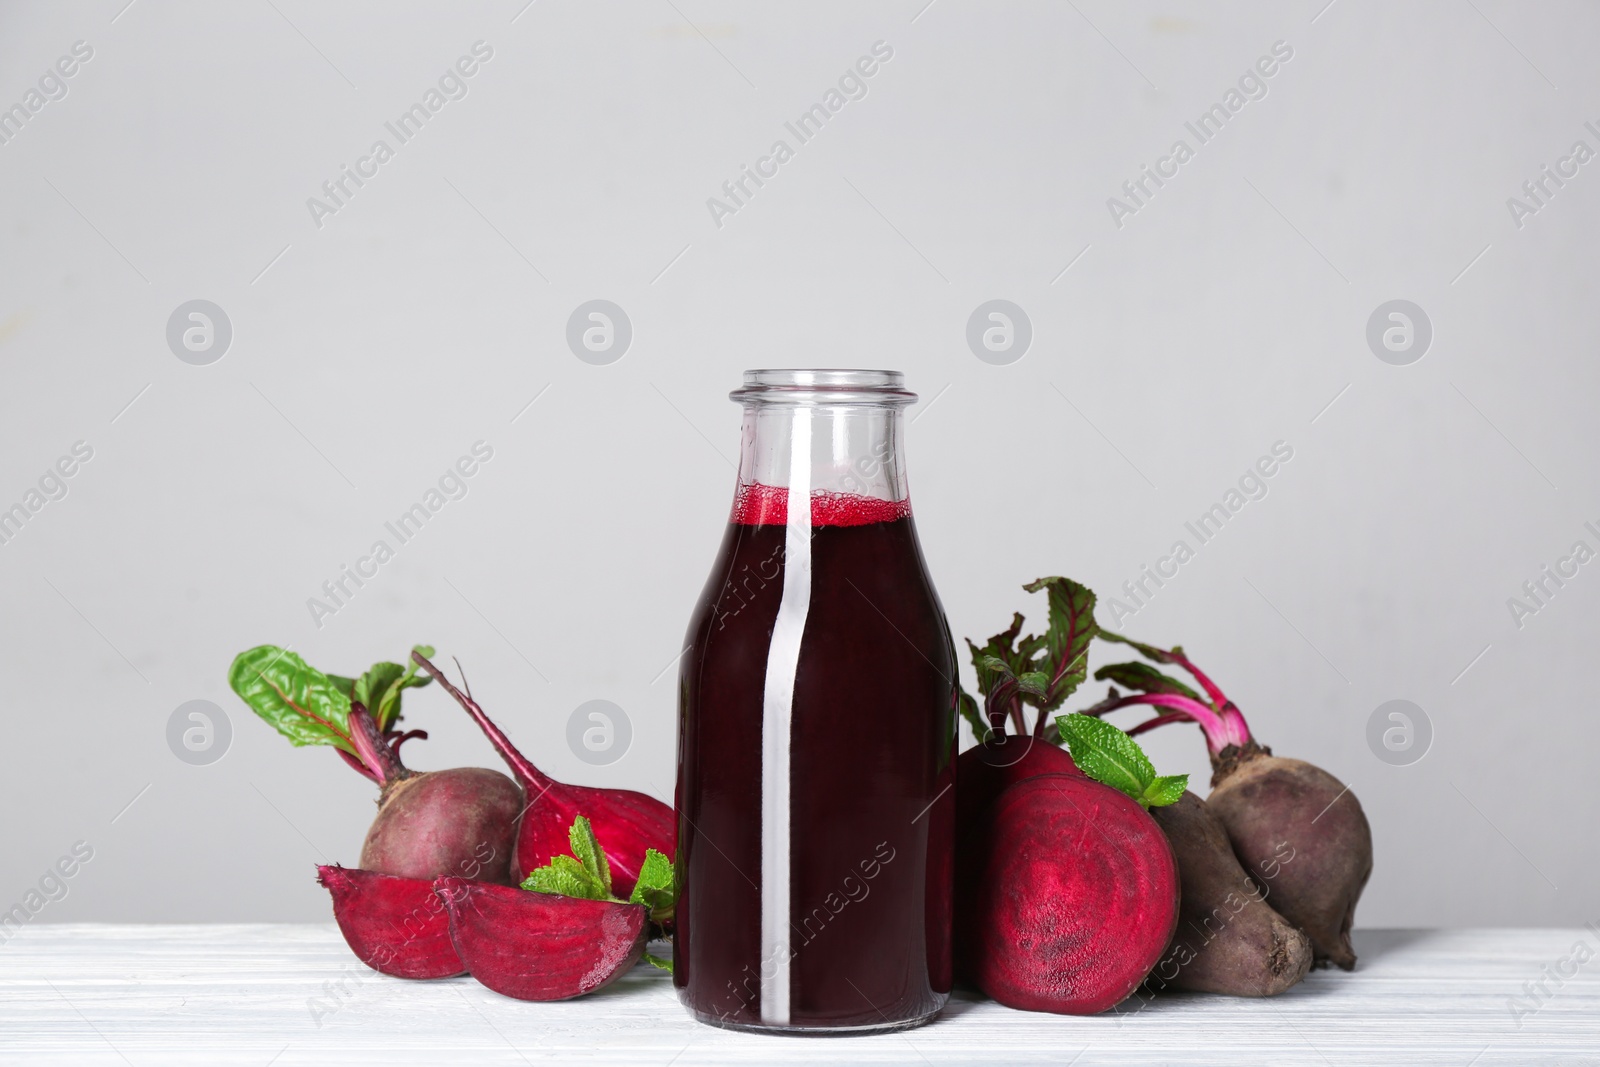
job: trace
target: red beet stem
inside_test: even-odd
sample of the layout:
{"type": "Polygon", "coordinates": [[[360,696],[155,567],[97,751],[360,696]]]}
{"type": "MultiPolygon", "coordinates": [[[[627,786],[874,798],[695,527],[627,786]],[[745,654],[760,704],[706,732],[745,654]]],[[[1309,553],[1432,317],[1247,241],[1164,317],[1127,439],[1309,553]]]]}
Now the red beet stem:
{"type": "Polygon", "coordinates": [[[359,754],[361,762],[372,771],[371,777],[382,787],[412,776],[411,772],[402,764],[396,751],[386,742],[375,721],[364,705],[359,702],[352,702],[349,718],[353,743],[359,754]]]}
{"type": "Polygon", "coordinates": [[[370,770],[359,758],[340,748],[335,748],[337,755],[356,771],[375,783],[382,784],[377,774],[370,770]]]}
{"type": "Polygon", "coordinates": [[[1198,723],[1204,732],[1210,753],[1215,756],[1230,745],[1244,745],[1250,741],[1250,735],[1242,717],[1231,704],[1221,714],[1198,701],[1176,694],[1142,693],[1112,698],[1095,705],[1089,712],[1098,715],[1124,707],[1143,704],[1172,709],[1178,718],[1162,716],[1136,729],[1140,732],[1168,722],[1182,719],[1198,723]]]}
{"type": "Polygon", "coordinates": [[[1137,725],[1126,731],[1130,737],[1144,733],[1161,726],[1174,722],[1190,722],[1194,721],[1190,716],[1184,713],[1173,712],[1158,716],[1143,723],[1137,725]]]}
{"type": "Polygon", "coordinates": [[[412,659],[442,686],[470,715],[508,764],[524,789],[530,794],[544,792],[554,782],[522,755],[475,701],[457,687],[432,663],[418,652],[412,651],[412,659]]]}
{"type": "Polygon", "coordinates": [[[1215,683],[1183,654],[1169,651],[1172,661],[1191,674],[1207,693],[1215,706],[1222,707],[1232,703],[1215,683]]]}

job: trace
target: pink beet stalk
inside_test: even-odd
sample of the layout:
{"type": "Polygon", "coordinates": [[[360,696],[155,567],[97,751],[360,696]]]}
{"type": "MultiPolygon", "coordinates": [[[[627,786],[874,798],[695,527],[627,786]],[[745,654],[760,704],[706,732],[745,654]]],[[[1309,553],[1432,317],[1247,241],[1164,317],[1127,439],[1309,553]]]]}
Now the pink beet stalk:
{"type": "Polygon", "coordinates": [[[1171,722],[1188,721],[1198,723],[1205,735],[1209,752],[1214,758],[1230,745],[1242,746],[1250,742],[1250,735],[1242,717],[1230,702],[1221,713],[1196,700],[1176,694],[1151,693],[1119,695],[1114,695],[1086,710],[1087,714],[1101,715],[1120,708],[1142,704],[1171,709],[1169,713],[1143,723],[1128,732],[1132,736],[1171,722]]]}

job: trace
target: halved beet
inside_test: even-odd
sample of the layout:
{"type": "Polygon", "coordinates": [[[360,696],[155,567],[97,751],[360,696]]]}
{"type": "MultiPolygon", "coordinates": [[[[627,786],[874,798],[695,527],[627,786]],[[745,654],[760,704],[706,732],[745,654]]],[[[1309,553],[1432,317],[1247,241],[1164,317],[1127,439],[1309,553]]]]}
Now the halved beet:
{"type": "Polygon", "coordinates": [[[331,894],[336,921],[349,947],[362,962],[384,974],[409,979],[445,978],[466,973],[466,968],[451,941],[447,913],[435,895],[431,880],[405,878],[362,869],[349,869],[338,866],[318,866],[318,880],[331,894]]]}
{"type": "Polygon", "coordinates": [[[958,971],[999,1002],[1019,1009],[1070,1014],[1093,1014],[1118,1004],[1136,988],[1160,958],[1173,933],[1179,905],[1179,878],[1168,841],[1149,813],[1127,795],[1083,776],[1045,773],[1012,784],[966,830],[958,849],[958,867],[967,873],[959,882],[955,915],[958,971]]]}
{"type": "Polygon", "coordinates": [[[513,998],[534,1001],[564,1000],[601,989],[635,965],[643,957],[648,935],[648,911],[643,905],[591,900],[547,894],[453,877],[438,878],[432,886],[448,912],[450,937],[468,972],[486,987],[513,998]]]}
{"type": "Polygon", "coordinates": [[[1019,781],[1044,774],[1081,775],[1081,771],[1066,750],[1052,743],[1026,735],[1010,735],[997,731],[990,739],[962,753],[957,759],[956,822],[959,832],[979,817],[1007,787],[1019,781]]]}
{"type": "Polygon", "coordinates": [[[533,870],[548,864],[554,856],[567,854],[570,828],[578,815],[588,817],[608,861],[616,894],[625,897],[632,893],[647,851],[652,848],[672,857],[676,838],[676,817],[673,808],[650,796],[632,790],[576,786],[553,779],[528,760],[470,696],[451,683],[435,665],[415,650],[411,658],[442,686],[475,721],[511,769],[526,798],[511,858],[512,882],[519,883],[533,870]]]}

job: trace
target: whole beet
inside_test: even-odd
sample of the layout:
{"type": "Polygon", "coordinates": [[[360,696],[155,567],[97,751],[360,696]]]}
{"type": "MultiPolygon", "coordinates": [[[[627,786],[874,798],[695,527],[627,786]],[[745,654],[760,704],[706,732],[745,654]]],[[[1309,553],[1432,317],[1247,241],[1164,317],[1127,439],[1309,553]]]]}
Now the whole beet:
{"type": "Polygon", "coordinates": [[[1168,988],[1242,996],[1269,996],[1281,993],[1300,981],[1313,963],[1311,941],[1264,901],[1271,890],[1261,890],[1236,859],[1224,824],[1197,795],[1186,791],[1177,803],[1149,810],[1166,835],[1178,865],[1181,897],[1178,924],[1168,951],[1147,979],[1147,986],[1157,990],[1168,988]]]}
{"type": "Polygon", "coordinates": [[[1177,721],[1196,722],[1205,735],[1214,772],[1207,806],[1222,821],[1238,859],[1258,885],[1270,880],[1274,909],[1310,937],[1317,966],[1331,962],[1349,971],[1357,961],[1349,940],[1355,909],[1373,866],[1371,831],[1358,799],[1337,778],[1308,762],[1272,756],[1270,749],[1256,742],[1239,708],[1178,647],[1163,649],[1100,630],[1101,639],[1131,645],[1152,661],[1183,667],[1205,691],[1204,698],[1184,684],[1139,662],[1101,667],[1096,674],[1146,691],[1122,696],[1116,690],[1088,711],[1094,715],[1133,705],[1153,705],[1164,713],[1127,731],[1133,735],[1177,721]]]}
{"type": "Polygon", "coordinates": [[[1373,866],[1371,830],[1358,799],[1333,775],[1307,762],[1272,756],[1270,749],[1250,741],[1224,750],[1217,755],[1208,806],[1223,823],[1238,859],[1258,881],[1271,887],[1275,909],[1309,936],[1319,964],[1331,962],[1347,971],[1357,961],[1349,938],[1356,906],[1373,866]],[[1272,866],[1278,871],[1268,884],[1262,874],[1272,866]]]}
{"type": "Polygon", "coordinates": [[[406,878],[429,880],[450,875],[508,884],[517,819],[523,804],[521,789],[506,775],[484,768],[458,768],[431,772],[415,772],[387,783],[379,797],[379,813],[368,830],[360,855],[360,868],[406,878]]]}

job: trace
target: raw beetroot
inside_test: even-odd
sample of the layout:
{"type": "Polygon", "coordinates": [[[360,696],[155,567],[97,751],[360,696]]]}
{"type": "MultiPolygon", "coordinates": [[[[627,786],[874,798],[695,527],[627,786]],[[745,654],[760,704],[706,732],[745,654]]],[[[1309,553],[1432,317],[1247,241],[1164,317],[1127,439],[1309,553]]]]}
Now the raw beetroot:
{"type": "Polygon", "coordinates": [[[411,658],[442,685],[476,722],[511,769],[527,796],[512,856],[513,880],[519,882],[530,872],[549,863],[552,857],[564,853],[569,842],[569,828],[579,815],[590,817],[607,858],[619,896],[631,893],[648,850],[655,849],[671,857],[676,835],[674,809],[650,796],[630,790],[583,787],[562,783],[550,778],[524,757],[470,696],[452,684],[422,652],[414,651],[411,658]]]}
{"type": "Polygon", "coordinates": [[[1164,708],[1164,713],[1128,731],[1133,734],[1181,720],[1199,724],[1206,738],[1214,773],[1207,806],[1224,825],[1239,861],[1259,884],[1268,868],[1278,869],[1272,880],[1274,909],[1309,936],[1319,965],[1331,962],[1348,971],[1357,962],[1349,939],[1355,908],[1373,867],[1371,830],[1357,797],[1335,777],[1310,763],[1273,756],[1270,749],[1257,743],[1237,706],[1177,646],[1169,651],[1101,631],[1103,639],[1129,644],[1151,660],[1183,667],[1205,691],[1205,698],[1182,683],[1142,663],[1115,664],[1096,671],[1096,676],[1143,690],[1141,694],[1121,696],[1113,687],[1110,696],[1089,711],[1093,715],[1140,703],[1164,708]]]}
{"type": "Polygon", "coordinates": [[[957,850],[964,875],[958,879],[955,940],[958,971],[1003,1005],[1029,1010],[1083,1015],[1106,1010],[1126,998],[1150,972],[1171,939],[1178,908],[1178,876],[1166,839],[1149,814],[1132,797],[1080,775],[1048,774],[1029,778],[1008,786],[973,825],[957,850]]]}
{"type": "Polygon", "coordinates": [[[400,746],[409,739],[428,736],[423,730],[398,731],[402,690],[427,684],[428,679],[394,663],[379,663],[358,679],[327,675],[309,666],[296,653],[273,646],[260,646],[236,656],[229,673],[230,686],[260,716],[297,745],[333,745],[347,764],[380,787],[378,813],[366,836],[360,859],[361,869],[427,881],[445,875],[465,875],[504,883],[511,880],[511,857],[517,817],[523,806],[522,792],[511,779],[481,767],[422,772],[409,770],[400,759],[400,746]]]}
{"type": "Polygon", "coordinates": [[[1271,996],[1285,991],[1304,977],[1313,960],[1311,941],[1265,902],[1271,890],[1259,887],[1238,863],[1223,824],[1196,794],[1186,791],[1176,804],[1150,809],[1172,847],[1181,882],[1181,901],[1178,924],[1171,945],[1146,982],[1154,991],[1169,988],[1243,996],[1271,996]]]}
{"type": "Polygon", "coordinates": [[[361,961],[384,974],[406,979],[429,979],[456,976],[467,971],[452,943],[446,909],[434,892],[432,880],[402,878],[374,871],[333,866],[318,866],[318,880],[331,894],[336,921],[349,947],[361,961]]]}
{"type": "Polygon", "coordinates": [[[642,959],[649,931],[648,910],[644,905],[552,895],[446,876],[433,885],[447,912],[451,941],[469,973],[488,988],[516,999],[538,1001],[562,1000],[595,991],[613,982],[642,959]]]}

